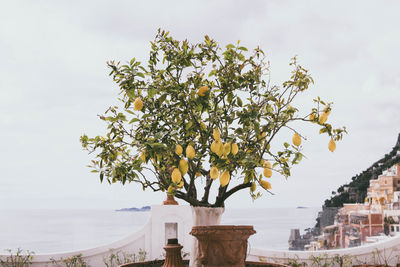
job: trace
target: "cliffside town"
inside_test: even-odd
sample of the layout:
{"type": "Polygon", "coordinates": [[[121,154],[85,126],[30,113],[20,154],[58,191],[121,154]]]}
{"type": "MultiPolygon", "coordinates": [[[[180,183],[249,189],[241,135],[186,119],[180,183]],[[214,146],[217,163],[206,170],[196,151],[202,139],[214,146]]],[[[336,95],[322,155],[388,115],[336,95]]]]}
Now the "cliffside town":
{"type": "Polygon", "coordinates": [[[353,177],[351,183],[340,186],[330,199],[326,200],[318,216],[316,225],[310,229],[303,235],[300,234],[298,229],[292,229],[289,239],[289,250],[314,250],[352,247],[377,241],[400,233],[400,133],[398,139],[392,151],[360,174],[353,177]]]}

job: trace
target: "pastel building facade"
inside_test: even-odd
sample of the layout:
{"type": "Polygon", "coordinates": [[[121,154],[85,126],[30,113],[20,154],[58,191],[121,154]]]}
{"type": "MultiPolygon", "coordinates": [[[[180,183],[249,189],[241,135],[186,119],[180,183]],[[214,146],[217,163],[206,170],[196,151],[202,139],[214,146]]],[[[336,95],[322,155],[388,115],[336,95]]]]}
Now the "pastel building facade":
{"type": "Polygon", "coordinates": [[[400,190],[400,164],[395,164],[395,165],[383,172],[383,174],[379,176],[377,180],[370,180],[370,185],[367,191],[368,202],[379,202],[383,205],[389,205],[394,202],[398,202],[399,198],[400,190]]]}

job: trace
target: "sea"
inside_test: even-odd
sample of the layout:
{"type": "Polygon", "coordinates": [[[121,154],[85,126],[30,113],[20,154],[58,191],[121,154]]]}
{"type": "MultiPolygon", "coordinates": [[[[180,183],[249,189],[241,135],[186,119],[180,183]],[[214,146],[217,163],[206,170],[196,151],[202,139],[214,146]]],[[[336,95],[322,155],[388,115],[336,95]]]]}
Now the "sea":
{"type": "MultiPolygon", "coordinates": [[[[7,249],[15,250],[19,248],[31,251],[36,254],[45,254],[74,251],[96,247],[120,240],[139,230],[146,224],[150,217],[150,212],[119,211],[109,210],[0,210],[0,254],[4,254],[7,249]]],[[[313,207],[311,208],[278,208],[256,209],[226,209],[222,217],[221,224],[234,225],[253,225],[257,233],[249,238],[249,246],[274,250],[287,250],[289,237],[291,229],[298,228],[301,232],[305,229],[315,225],[318,212],[320,208],[313,207]]]]}

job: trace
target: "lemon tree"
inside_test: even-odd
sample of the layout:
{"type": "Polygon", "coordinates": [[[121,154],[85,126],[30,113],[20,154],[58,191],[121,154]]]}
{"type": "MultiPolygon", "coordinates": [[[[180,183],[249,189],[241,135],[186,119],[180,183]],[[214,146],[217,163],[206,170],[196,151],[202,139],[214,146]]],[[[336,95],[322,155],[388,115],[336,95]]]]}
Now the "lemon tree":
{"type": "Polygon", "coordinates": [[[313,80],[306,69],[299,65],[294,57],[290,63],[293,75],[281,85],[271,86],[268,79],[269,69],[263,51],[259,48],[250,51],[238,42],[222,48],[206,35],[201,43],[191,44],[187,41],[177,41],[166,32],[159,30],[151,46],[149,58],[146,65],[134,59],[125,64],[108,62],[113,80],[119,85],[121,106],[112,106],[100,118],[107,123],[107,133],[103,136],[89,137],[85,135],[81,136],[82,146],[95,156],[91,166],[94,172],[98,172],[101,181],[141,184],[143,189],[150,188],[155,191],[164,191],[195,206],[222,207],[226,199],[240,190],[247,189],[252,197],[256,198],[272,188],[270,177],[280,176],[289,177],[292,165],[299,163],[303,156],[301,149],[302,134],[291,124],[306,123],[318,127],[320,132],[328,135],[329,150],[333,152],[336,147],[336,142],[342,138],[345,128],[334,128],[328,122],[333,105],[318,98],[313,100],[315,108],[301,112],[294,104],[294,98],[308,89],[313,80]],[[290,131],[293,135],[292,142],[286,142],[280,147],[271,147],[271,143],[282,131],[290,131]]]}

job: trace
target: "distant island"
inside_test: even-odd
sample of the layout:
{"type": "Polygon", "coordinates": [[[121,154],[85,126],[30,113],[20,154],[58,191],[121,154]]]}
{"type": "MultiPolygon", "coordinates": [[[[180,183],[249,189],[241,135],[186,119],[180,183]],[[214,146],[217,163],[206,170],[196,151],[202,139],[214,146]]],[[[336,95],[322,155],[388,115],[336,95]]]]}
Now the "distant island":
{"type": "Polygon", "coordinates": [[[127,211],[132,212],[132,211],[136,212],[140,212],[149,211],[151,210],[151,207],[149,206],[144,206],[140,208],[133,207],[131,208],[124,208],[115,210],[118,211],[127,211]]]}
{"type": "Polygon", "coordinates": [[[297,206],[296,209],[307,209],[309,207],[301,206],[297,206]]]}

